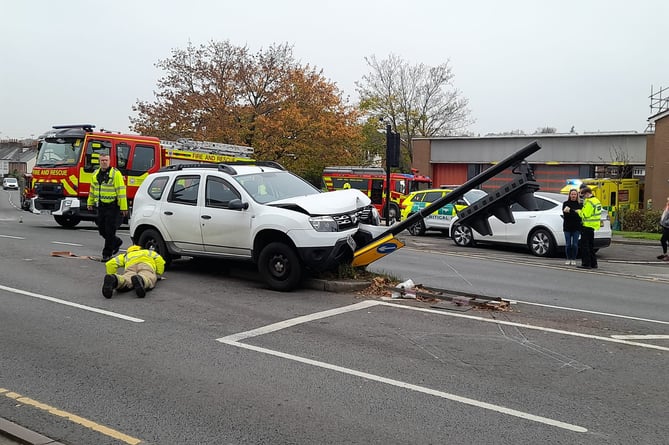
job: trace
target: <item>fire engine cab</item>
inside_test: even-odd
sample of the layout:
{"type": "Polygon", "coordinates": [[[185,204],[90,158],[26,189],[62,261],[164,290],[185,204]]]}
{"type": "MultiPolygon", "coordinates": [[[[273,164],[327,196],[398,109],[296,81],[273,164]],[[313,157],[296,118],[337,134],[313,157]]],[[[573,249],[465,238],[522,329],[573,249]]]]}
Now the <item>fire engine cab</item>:
{"type": "Polygon", "coordinates": [[[96,132],[91,124],[55,126],[40,138],[36,163],[32,171],[32,192],[35,196],[30,211],[52,215],[59,225],[70,228],[75,226],[82,220],[95,220],[96,213],[87,210],[86,203],[93,173],[99,166],[99,154],[110,154],[111,165],[123,174],[127,188],[127,196],[130,209],[137,189],[148,175],[167,165],[185,163],[217,163],[250,160],[254,150],[250,147],[210,142],[199,142],[191,140],[162,141],[155,137],[114,133],[105,131],[96,132]]]}
{"type": "MultiPolygon", "coordinates": [[[[385,218],[386,190],[387,175],[385,169],[378,167],[338,166],[324,168],[323,181],[325,188],[329,191],[351,188],[359,189],[368,196],[381,215],[385,218]]],[[[389,212],[391,221],[400,220],[400,205],[411,192],[430,188],[432,184],[430,177],[419,175],[417,169],[412,169],[412,173],[390,173],[390,199],[389,212]]]]}

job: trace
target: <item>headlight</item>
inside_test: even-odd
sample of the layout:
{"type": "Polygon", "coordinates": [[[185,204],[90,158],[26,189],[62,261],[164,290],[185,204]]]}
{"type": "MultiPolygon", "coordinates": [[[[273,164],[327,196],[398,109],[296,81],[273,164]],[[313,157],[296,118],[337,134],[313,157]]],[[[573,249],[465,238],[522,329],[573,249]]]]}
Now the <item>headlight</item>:
{"type": "Polygon", "coordinates": [[[338,232],[338,226],[336,222],[332,217],[328,216],[321,216],[317,217],[312,217],[308,219],[314,229],[319,232],[338,232]]]}
{"type": "Polygon", "coordinates": [[[67,207],[71,207],[72,205],[72,201],[71,199],[68,199],[64,200],[64,206],[67,207]]]}

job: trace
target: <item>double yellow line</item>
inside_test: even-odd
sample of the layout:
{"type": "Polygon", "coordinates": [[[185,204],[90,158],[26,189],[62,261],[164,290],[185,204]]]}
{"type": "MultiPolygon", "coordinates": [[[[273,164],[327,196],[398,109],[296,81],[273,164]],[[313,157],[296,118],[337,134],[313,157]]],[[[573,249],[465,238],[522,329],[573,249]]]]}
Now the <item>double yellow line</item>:
{"type": "Polygon", "coordinates": [[[23,404],[45,411],[49,413],[69,420],[74,423],[78,424],[95,431],[128,444],[134,445],[141,444],[141,440],[127,435],[84,418],[21,395],[0,387],[0,394],[23,404]]]}

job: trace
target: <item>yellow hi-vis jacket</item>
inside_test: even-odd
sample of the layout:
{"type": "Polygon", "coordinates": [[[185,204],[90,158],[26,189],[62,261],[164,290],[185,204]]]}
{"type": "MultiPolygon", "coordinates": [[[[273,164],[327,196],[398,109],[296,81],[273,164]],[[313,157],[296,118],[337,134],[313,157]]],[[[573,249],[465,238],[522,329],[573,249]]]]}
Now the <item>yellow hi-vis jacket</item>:
{"type": "Polygon", "coordinates": [[[602,207],[600,201],[596,197],[592,196],[584,200],[582,209],[577,210],[578,215],[581,217],[583,226],[591,228],[595,230],[599,229],[601,225],[601,221],[602,207]]]}
{"type": "Polygon", "coordinates": [[[117,202],[120,210],[128,210],[126,191],[126,187],[121,172],[110,166],[109,175],[109,181],[100,184],[97,177],[100,169],[95,170],[92,176],[92,180],[87,201],[87,206],[93,206],[97,203],[106,204],[117,202]]]}
{"type": "Polygon", "coordinates": [[[159,275],[163,275],[165,264],[165,260],[157,252],[147,249],[131,250],[125,254],[118,255],[105,263],[106,271],[107,274],[115,274],[119,267],[127,268],[135,264],[142,263],[149,266],[159,275]]]}

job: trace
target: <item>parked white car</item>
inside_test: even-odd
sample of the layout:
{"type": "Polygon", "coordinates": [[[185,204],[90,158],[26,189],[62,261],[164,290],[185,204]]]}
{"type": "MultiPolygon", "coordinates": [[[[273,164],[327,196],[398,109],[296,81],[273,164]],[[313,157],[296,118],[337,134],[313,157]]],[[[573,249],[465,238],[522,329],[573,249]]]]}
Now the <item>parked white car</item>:
{"type": "Polygon", "coordinates": [[[12,189],[17,191],[19,187],[17,179],[13,177],[7,177],[3,179],[3,189],[5,190],[12,189]]]}
{"type": "Polygon", "coordinates": [[[322,271],[335,268],[343,261],[350,260],[357,246],[366,244],[385,229],[380,223],[379,215],[368,197],[357,189],[350,189],[323,193],[301,178],[285,170],[276,163],[258,162],[253,164],[174,165],[148,176],[137,191],[130,220],[130,234],[134,243],[143,247],[156,249],[168,263],[179,256],[210,257],[254,261],[262,277],[272,289],[283,291],[294,289],[299,283],[304,270],[322,271]]]}
{"type": "MultiPolygon", "coordinates": [[[[458,224],[457,217],[452,220],[452,237],[455,243],[460,246],[471,246],[476,243],[484,243],[514,245],[524,245],[528,247],[532,254],[543,257],[555,255],[557,251],[565,248],[565,241],[563,229],[563,220],[562,203],[567,200],[567,195],[543,192],[534,192],[539,210],[533,211],[528,211],[515,202],[511,207],[516,222],[511,224],[505,224],[495,217],[490,217],[489,221],[493,234],[489,236],[483,236],[466,225],[458,224]]],[[[601,219],[601,228],[595,232],[594,245],[596,249],[607,247],[611,244],[611,228],[608,214],[604,209],[601,219]]]]}

